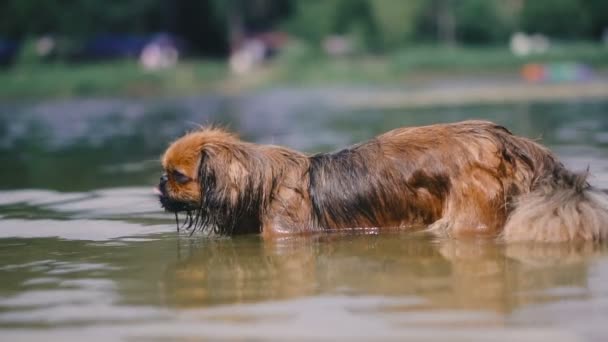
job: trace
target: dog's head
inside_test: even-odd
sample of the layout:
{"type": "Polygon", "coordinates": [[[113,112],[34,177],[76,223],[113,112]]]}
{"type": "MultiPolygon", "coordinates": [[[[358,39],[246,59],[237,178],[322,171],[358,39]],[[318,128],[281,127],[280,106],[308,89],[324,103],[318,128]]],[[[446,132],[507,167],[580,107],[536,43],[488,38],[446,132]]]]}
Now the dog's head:
{"type": "Polygon", "coordinates": [[[171,144],[162,157],[162,163],[163,171],[158,187],[161,205],[168,211],[174,212],[189,211],[197,209],[201,203],[201,186],[199,178],[200,169],[202,158],[202,152],[205,145],[205,140],[203,135],[195,133],[189,133],[171,144]]]}
{"type": "Polygon", "coordinates": [[[171,144],[162,157],[162,164],[164,171],[158,186],[159,197],[162,207],[171,212],[186,212],[190,219],[190,225],[194,224],[199,227],[211,225],[216,229],[234,229],[235,222],[245,214],[250,215],[246,210],[253,210],[257,199],[253,197],[259,192],[254,191],[250,171],[251,167],[250,162],[251,154],[247,149],[247,144],[242,142],[234,135],[223,130],[214,128],[204,128],[185,135],[171,144]]]}

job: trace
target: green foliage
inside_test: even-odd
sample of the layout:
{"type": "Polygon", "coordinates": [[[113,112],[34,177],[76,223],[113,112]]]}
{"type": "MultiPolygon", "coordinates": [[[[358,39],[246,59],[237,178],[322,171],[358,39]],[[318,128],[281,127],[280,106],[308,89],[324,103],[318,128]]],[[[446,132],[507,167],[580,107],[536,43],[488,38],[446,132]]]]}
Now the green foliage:
{"type": "Polygon", "coordinates": [[[414,39],[416,16],[419,14],[420,8],[424,0],[411,0],[405,1],[383,0],[371,0],[370,5],[377,28],[378,34],[378,38],[383,47],[387,49],[393,49],[402,46],[406,43],[414,39]]]}
{"type": "Polygon", "coordinates": [[[589,28],[594,38],[600,38],[608,26],[608,1],[604,0],[581,0],[586,12],[588,13],[589,19],[589,28]]]}
{"type": "Polygon", "coordinates": [[[58,20],[59,5],[53,1],[43,1],[41,2],[33,1],[5,0],[0,3],[0,34],[4,36],[13,37],[22,36],[26,34],[41,34],[55,28],[59,25],[58,20]]]}
{"type": "Polygon", "coordinates": [[[284,25],[286,29],[296,36],[312,44],[316,44],[327,35],[332,33],[334,18],[336,16],[338,0],[309,0],[307,1],[296,1],[294,4],[294,10],[295,14],[290,18],[287,19],[284,25]]]}
{"type": "Polygon", "coordinates": [[[15,38],[36,37],[46,34],[51,34],[76,44],[96,34],[105,33],[149,33],[161,31],[172,32],[186,39],[193,51],[208,55],[226,55],[231,38],[236,31],[253,33],[268,30],[281,29],[317,48],[327,35],[339,34],[350,38],[356,49],[366,52],[384,52],[423,42],[447,41],[463,44],[487,44],[504,43],[511,32],[517,29],[543,33],[556,38],[599,39],[608,24],[608,0],[520,0],[516,1],[498,0],[190,0],[170,1],[164,0],[110,1],[88,0],[2,0],[0,4],[0,38],[15,38]]]}
{"type": "Polygon", "coordinates": [[[463,42],[475,44],[484,44],[502,41],[506,41],[509,31],[506,21],[501,15],[496,1],[480,0],[460,0],[454,10],[457,38],[463,42]]]}
{"type": "Polygon", "coordinates": [[[101,32],[143,32],[158,29],[159,18],[162,10],[162,0],[115,1],[109,2],[93,0],[68,0],[64,1],[54,0],[38,1],[16,0],[5,0],[0,3],[0,30],[4,35],[16,37],[25,35],[50,33],[64,35],[76,36],[80,37],[101,32]]]}
{"type": "Polygon", "coordinates": [[[371,8],[368,0],[338,0],[332,29],[332,33],[350,36],[354,43],[356,49],[363,50],[375,50],[380,48],[380,42],[377,38],[378,34],[376,23],[371,12],[371,8]]]}
{"type": "Polygon", "coordinates": [[[583,1],[579,0],[526,0],[520,15],[521,26],[525,31],[533,33],[542,33],[553,37],[564,38],[581,38],[587,35],[590,29],[590,14],[585,7],[583,1]]]}

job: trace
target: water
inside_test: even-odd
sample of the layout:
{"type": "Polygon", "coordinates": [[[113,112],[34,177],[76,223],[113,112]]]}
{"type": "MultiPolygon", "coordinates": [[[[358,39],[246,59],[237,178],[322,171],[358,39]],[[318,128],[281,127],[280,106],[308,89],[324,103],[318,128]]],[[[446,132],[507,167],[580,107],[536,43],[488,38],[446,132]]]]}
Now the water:
{"type": "Polygon", "coordinates": [[[251,141],[286,145],[311,152],[330,150],[367,138],[394,127],[475,118],[491,119],[506,125],[518,134],[541,138],[574,170],[592,169],[594,185],[608,189],[608,101],[375,111],[337,106],[331,99],[331,92],[286,90],[262,92],[239,98],[212,97],[142,101],[115,99],[82,100],[0,105],[0,340],[138,340],[241,339],[258,340],[317,339],[403,340],[407,338],[431,340],[554,341],[604,340],[608,334],[608,245],[579,244],[545,245],[506,245],[488,241],[437,240],[425,235],[389,233],[336,234],[265,241],[258,236],[207,238],[176,233],[173,218],[161,211],[151,190],[160,175],[158,158],[169,142],[197,123],[224,123],[251,141]]]}

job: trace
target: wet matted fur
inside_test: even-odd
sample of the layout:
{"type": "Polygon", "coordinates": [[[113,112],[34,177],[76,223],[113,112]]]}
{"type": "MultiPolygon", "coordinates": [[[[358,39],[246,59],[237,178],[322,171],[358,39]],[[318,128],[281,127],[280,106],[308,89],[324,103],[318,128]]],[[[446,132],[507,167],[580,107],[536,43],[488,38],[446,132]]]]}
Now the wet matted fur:
{"type": "Polygon", "coordinates": [[[203,128],[189,133],[172,143],[161,159],[165,173],[159,186],[161,203],[169,212],[187,212],[187,226],[223,234],[258,233],[268,236],[329,230],[372,228],[427,229],[437,234],[449,236],[484,236],[497,237],[510,241],[540,241],[605,240],[608,236],[608,198],[588,184],[585,174],[576,174],[567,170],[548,149],[529,139],[513,135],[504,127],[486,121],[467,121],[458,123],[395,129],[367,141],[333,153],[309,155],[279,146],[254,144],[240,140],[236,135],[217,128],[203,128]]]}

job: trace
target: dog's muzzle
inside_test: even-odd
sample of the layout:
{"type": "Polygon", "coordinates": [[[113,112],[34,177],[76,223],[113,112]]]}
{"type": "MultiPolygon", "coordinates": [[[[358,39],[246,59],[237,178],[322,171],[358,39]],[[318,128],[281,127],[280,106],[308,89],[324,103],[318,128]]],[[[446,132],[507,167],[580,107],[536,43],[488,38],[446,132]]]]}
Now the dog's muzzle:
{"type": "Polygon", "coordinates": [[[160,178],[159,184],[155,192],[159,197],[160,203],[163,208],[167,211],[172,212],[177,212],[190,211],[195,209],[194,205],[190,203],[180,201],[173,199],[167,195],[167,188],[168,178],[166,174],[163,174],[160,178]]]}

